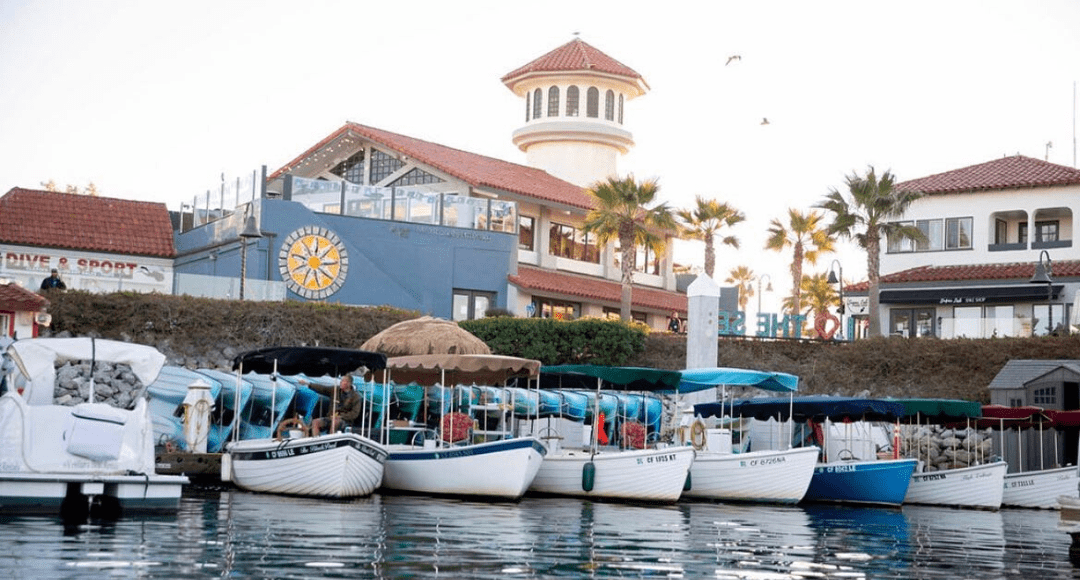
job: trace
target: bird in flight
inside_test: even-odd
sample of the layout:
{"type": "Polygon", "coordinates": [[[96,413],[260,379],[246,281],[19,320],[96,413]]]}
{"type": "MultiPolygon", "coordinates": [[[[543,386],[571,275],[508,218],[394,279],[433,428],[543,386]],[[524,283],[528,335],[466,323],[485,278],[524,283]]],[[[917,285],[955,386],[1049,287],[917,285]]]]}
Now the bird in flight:
{"type": "Polygon", "coordinates": [[[729,56],[725,64],[726,67],[728,65],[733,61],[737,60],[741,61],[741,55],[731,55],[733,56],[729,56]]]}
{"type": "Polygon", "coordinates": [[[763,118],[761,124],[762,125],[769,125],[770,123],[768,119],[764,117],[763,118]]]}

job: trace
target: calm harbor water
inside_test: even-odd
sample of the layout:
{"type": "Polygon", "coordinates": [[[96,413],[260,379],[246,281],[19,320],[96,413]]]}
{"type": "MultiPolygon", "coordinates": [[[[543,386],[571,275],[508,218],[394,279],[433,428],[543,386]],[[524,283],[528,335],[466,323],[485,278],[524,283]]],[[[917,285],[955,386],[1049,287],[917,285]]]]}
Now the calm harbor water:
{"type": "Polygon", "coordinates": [[[683,502],[668,507],[589,502],[575,499],[527,497],[517,503],[488,503],[416,496],[378,495],[358,500],[336,501],[262,495],[233,490],[189,489],[178,515],[66,526],[56,517],[0,515],[0,578],[618,578],[707,578],[761,580],[813,578],[1028,579],[1080,578],[1080,570],[1068,562],[1069,536],[1058,528],[1058,512],[1019,510],[992,512],[909,506],[895,509],[811,505],[792,507],[683,502]]]}

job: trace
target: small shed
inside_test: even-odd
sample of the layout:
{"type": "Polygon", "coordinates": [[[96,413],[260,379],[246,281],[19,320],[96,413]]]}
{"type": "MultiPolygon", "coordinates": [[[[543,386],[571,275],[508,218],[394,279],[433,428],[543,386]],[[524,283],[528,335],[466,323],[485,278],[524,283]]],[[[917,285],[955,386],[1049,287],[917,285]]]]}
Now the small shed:
{"type": "Polygon", "coordinates": [[[34,338],[38,336],[40,327],[49,325],[51,318],[45,311],[49,303],[45,297],[24,288],[15,281],[0,279],[0,337],[34,338]]]}

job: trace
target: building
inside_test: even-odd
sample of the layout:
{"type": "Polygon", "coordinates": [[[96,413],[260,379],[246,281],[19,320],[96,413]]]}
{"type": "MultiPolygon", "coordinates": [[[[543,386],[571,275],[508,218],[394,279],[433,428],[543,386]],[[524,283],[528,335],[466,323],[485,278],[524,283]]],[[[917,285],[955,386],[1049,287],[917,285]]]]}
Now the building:
{"type": "MultiPolygon", "coordinates": [[[[520,165],[350,121],[266,177],[256,176],[196,199],[183,216],[177,236],[177,292],[218,296],[244,293],[267,299],[320,300],[359,305],[391,305],[458,320],[481,317],[490,308],[506,309],[518,316],[569,317],[618,315],[620,299],[618,247],[600,245],[580,227],[593,204],[584,186],[616,174],[616,160],[634,144],[624,124],[626,103],[648,90],[640,75],[577,38],[504,76],[503,83],[522,99],[526,122],[512,134],[529,165],[520,165]],[[237,289],[241,269],[249,275],[237,289]],[[249,218],[258,226],[248,231],[249,218]]],[[[672,243],[662,256],[639,247],[632,309],[634,317],[662,330],[671,311],[686,312],[686,296],[678,292],[672,266],[672,243]]]]}
{"type": "MultiPolygon", "coordinates": [[[[942,338],[1044,335],[1078,325],[1080,278],[1080,248],[1073,243],[1075,217],[1080,211],[1080,170],[1017,155],[895,184],[898,189],[920,191],[925,195],[914,202],[897,222],[917,227],[925,236],[925,240],[887,239],[881,258],[880,317],[882,332],[897,336],[933,336],[942,338]],[[1037,270],[1050,275],[1036,277],[1037,270]]],[[[845,287],[847,312],[866,322],[867,283],[845,287]]]]}
{"type": "Polygon", "coordinates": [[[45,297],[24,288],[16,282],[0,278],[0,340],[5,337],[26,338],[33,338],[38,336],[40,327],[49,325],[51,318],[46,312],[49,302],[45,297]]]}

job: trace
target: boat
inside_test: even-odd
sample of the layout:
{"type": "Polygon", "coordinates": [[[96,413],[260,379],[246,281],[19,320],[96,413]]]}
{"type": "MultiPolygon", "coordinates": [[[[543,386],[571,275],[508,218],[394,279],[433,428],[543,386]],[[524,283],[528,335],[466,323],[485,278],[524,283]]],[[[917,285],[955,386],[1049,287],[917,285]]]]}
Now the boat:
{"type": "MultiPolygon", "coordinates": [[[[917,465],[917,459],[864,459],[842,449],[830,455],[830,439],[823,440],[823,460],[817,463],[803,501],[886,505],[897,506],[902,504],[911,483],[911,477],[917,465]]],[[[793,421],[808,425],[816,432],[816,425],[825,424],[824,433],[829,433],[829,422],[868,421],[895,421],[903,412],[903,404],[875,399],[845,397],[803,396],[746,399],[729,403],[729,413],[734,417],[750,417],[760,420],[775,418],[779,421],[793,421]]],[[[694,406],[695,414],[716,414],[715,407],[721,403],[705,403],[694,406]]]]}
{"type": "MultiPolygon", "coordinates": [[[[435,431],[419,431],[402,442],[389,444],[382,489],[390,491],[456,496],[477,496],[505,500],[517,500],[526,492],[536,475],[548,450],[536,436],[505,437],[494,441],[473,442],[471,434],[460,441],[446,430],[435,431]]],[[[535,377],[540,365],[539,361],[506,356],[475,354],[433,354],[395,357],[388,359],[384,382],[422,385],[431,390],[447,384],[475,383],[489,385],[500,385],[519,377],[535,377]]],[[[464,426],[467,434],[473,421],[462,414],[456,425],[464,426]]],[[[450,427],[440,418],[438,424],[450,427]]],[[[390,436],[388,441],[399,441],[396,437],[390,436]]]]}
{"type": "MultiPolygon", "coordinates": [[[[346,427],[346,432],[334,432],[312,436],[302,419],[294,417],[281,423],[274,437],[233,441],[227,445],[222,460],[222,479],[248,491],[337,498],[360,497],[371,494],[382,482],[387,452],[385,446],[346,427]]],[[[385,367],[385,355],[360,350],[320,347],[269,347],[240,354],[233,361],[234,369],[241,375],[245,370],[263,374],[297,374],[342,376],[364,366],[371,370],[385,367]]]]}
{"type": "Polygon", "coordinates": [[[217,451],[222,450],[229,439],[236,437],[233,432],[238,432],[242,422],[240,418],[241,414],[238,410],[243,410],[247,405],[252,393],[252,384],[248,381],[239,379],[236,375],[215,369],[196,369],[195,372],[221,384],[221,390],[216,398],[211,418],[211,427],[208,444],[208,450],[213,449],[217,451]]]}
{"type": "MultiPolygon", "coordinates": [[[[189,451],[183,432],[184,410],[183,404],[188,394],[188,387],[197,381],[201,381],[210,387],[210,396],[215,399],[220,395],[221,385],[218,381],[209,378],[194,371],[181,367],[164,365],[156,380],[147,387],[148,405],[153,425],[155,446],[185,451],[189,451]]],[[[211,448],[208,435],[207,442],[207,452],[217,453],[221,448],[211,448]]]]}
{"type": "Polygon", "coordinates": [[[1002,506],[1044,509],[1063,509],[1063,504],[1073,500],[1080,501],[1080,477],[1076,463],[1062,467],[1058,465],[1057,449],[1054,450],[1053,467],[1045,467],[1043,453],[1038,453],[1038,458],[1024,457],[1025,442],[1022,434],[1026,431],[1033,434],[1037,431],[1040,452],[1046,430],[1056,443],[1059,431],[1080,425],[1080,412],[1048,410],[1033,406],[1011,407],[984,404],[978,426],[991,428],[1000,432],[999,447],[1002,456],[1009,457],[1005,450],[1009,447],[1006,432],[1016,428],[1015,446],[1011,446],[1016,455],[1008,458],[1009,470],[1004,476],[1002,506]],[[1034,469],[1022,469],[1029,465],[1038,467],[1034,469]]]}
{"type": "MultiPolygon", "coordinates": [[[[695,448],[696,454],[683,497],[731,501],[794,504],[802,500],[812,480],[820,449],[816,446],[798,447],[733,453],[731,429],[719,428],[710,429],[703,420],[718,412],[720,417],[731,417],[725,410],[723,397],[719,406],[703,407],[702,411],[711,415],[699,415],[678,431],[680,441],[695,448]]],[[[719,367],[682,370],[678,394],[722,387],[726,397],[726,387],[752,387],[775,392],[795,393],[799,378],[791,374],[719,367]]]]}
{"type": "MultiPolygon", "coordinates": [[[[905,503],[994,510],[1000,509],[1003,500],[1004,480],[1008,465],[1003,461],[976,458],[975,462],[966,466],[930,471],[925,462],[921,463],[924,469],[916,469],[904,500],[905,503]]],[[[925,398],[885,399],[901,403],[904,409],[899,419],[915,420],[915,424],[954,424],[977,419],[982,415],[981,404],[977,402],[947,399],[925,398]]]]}
{"type": "Polygon", "coordinates": [[[31,511],[57,514],[77,521],[94,516],[109,518],[140,511],[177,511],[183,487],[190,481],[184,476],[155,473],[155,442],[148,402],[143,393],[136,393],[133,409],[120,408],[106,402],[96,402],[92,372],[98,361],[128,364],[142,385],[153,384],[165,362],[165,357],[153,347],[93,338],[41,338],[13,341],[5,354],[15,365],[7,384],[17,386],[0,395],[0,512],[31,511]],[[57,361],[91,361],[88,402],[67,406],[54,402],[57,361]]]}
{"type": "MultiPolygon", "coordinates": [[[[532,493],[603,499],[670,503],[679,500],[695,455],[693,447],[658,444],[641,449],[628,449],[600,445],[598,429],[593,429],[588,446],[581,448],[557,445],[546,456],[530,489],[532,493]]],[[[588,365],[563,365],[542,368],[541,373],[541,387],[548,389],[564,388],[577,391],[591,387],[596,396],[593,400],[593,416],[599,416],[598,402],[604,391],[650,391],[676,388],[681,376],[678,372],[636,367],[608,367],[588,365]]]]}
{"type": "Polygon", "coordinates": [[[243,376],[244,380],[252,385],[252,393],[240,416],[241,422],[240,439],[264,439],[271,438],[291,405],[297,389],[291,382],[282,379],[276,374],[265,374],[246,372],[243,376]]]}

